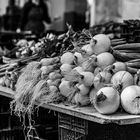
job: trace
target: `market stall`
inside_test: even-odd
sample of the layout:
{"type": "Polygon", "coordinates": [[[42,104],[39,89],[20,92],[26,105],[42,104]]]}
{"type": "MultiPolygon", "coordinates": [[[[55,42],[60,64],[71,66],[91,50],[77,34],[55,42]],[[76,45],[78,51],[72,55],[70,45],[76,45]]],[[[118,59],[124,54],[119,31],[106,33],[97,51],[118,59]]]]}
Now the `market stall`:
{"type": "Polygon", "coordinates": [[[140,137],[138,132],[140,120],[139,98],[140,84],[139,80],[140,56],[139,47],[140,49],[139,36],[139,25],[140,21],[130,20],[123,23],[117,23],[111,22],[98,26],[93,27],[89,30],[84,29],[76,33],[69,24],[68,26],[68,32],[59,35],[49,34],[35,42],[35,41],[20,40],[16,43],[16,47],[11,51],[14,57],[15,58],[10,58],[10,53],[2,58],[3,63],[0,67],[1,74],[0,85],[0,95],[11,98],[10,107],[11,111],[21,118],[23,118],[23,124],[26,128],[25,117],[26,115],[29,121],[27,136],[29,138],[29,134],[34,126],[33,115],[36,109],[41,108],[49,109],[58,113],[58,132],[60,140],[75,139],[81,140],[86,139],[91,139],[124,140],[129,138],[138,139],[140,137]]]}

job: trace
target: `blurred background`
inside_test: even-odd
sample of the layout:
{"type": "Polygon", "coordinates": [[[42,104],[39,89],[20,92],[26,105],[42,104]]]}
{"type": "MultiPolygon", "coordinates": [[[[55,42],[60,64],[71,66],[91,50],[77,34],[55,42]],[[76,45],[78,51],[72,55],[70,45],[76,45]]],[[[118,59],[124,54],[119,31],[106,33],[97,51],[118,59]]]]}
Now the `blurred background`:
{"type": "MultiPolygon", "coordinates": [[[[139,5],[140,7],[140,1],[138,0],[44,0],[45,3],[48,7],[48,11],[52,21],[51,24],[45,24],[47,30],[62,31],[62,32],[66,30],[66,23],[68,23],[72,25],[74,29],[74,30],[78,30],[89,27],[106,22],[110,20],[117,21],[121,21],[125,19],[139,19],[140,17],[140,10],[139,5]]],[[[12,0],[0,0],[0,30],[14,30],[16,31],[19,27],[20,20],[21,18],[22,12],[21,12],[24,5],[28,0],[15,0],[13,5],[12,0]]]]}

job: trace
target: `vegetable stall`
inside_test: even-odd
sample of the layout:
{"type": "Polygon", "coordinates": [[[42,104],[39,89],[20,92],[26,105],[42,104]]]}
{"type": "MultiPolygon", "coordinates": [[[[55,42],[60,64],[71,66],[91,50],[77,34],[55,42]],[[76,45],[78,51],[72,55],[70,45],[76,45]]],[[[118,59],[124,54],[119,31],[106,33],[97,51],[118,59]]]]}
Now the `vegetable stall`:
{"type": "MultiPolygon", "coordinates": [[[[29,128],[33,128],[34,122],[32,116],[36,110],[40,107],[46,108],[58,112],[58,117],[59,139],[81,139],[106,139],[113,140],[133,138],[134,139],[139,139],[138,131],[140,120],[140,109],[139,105],[140,93],[140,83],[139,85],[140,67],[140,44],[138,38],[138,34],[133,36],[133,41],[131,35],[126,28],[130,27],[135,32],[137,21],[130,20],[123,23],[117,24],[117,31],[113,25],[113,23],[102,25],[103,28],[94,27],[88,30],[84,29],[76,33],[69,24],[68,26],[68,31],[60,35],[49,34],[36,42],[35,41],[19,40],[16,45],[16,47],[4,56],[2,56],[2,60],[3,64],[0,66],[1,76],[0,82],[1,88],[0,94],[5,96],[12,97],[12,101],[10,103],[10,110],[21,119],[24,127],[26,127],[25,118],[27,117],[29,121],[29,128]],[[108,25],[112,30],[112,32],[108,32],[108,25]],[[12,91],[8,92],[11,87],[12,91]],[[134,131],[132,133],[132,126],[134,131]]],[[[29,133],[27,131],[27,138],[29,133]]]]}

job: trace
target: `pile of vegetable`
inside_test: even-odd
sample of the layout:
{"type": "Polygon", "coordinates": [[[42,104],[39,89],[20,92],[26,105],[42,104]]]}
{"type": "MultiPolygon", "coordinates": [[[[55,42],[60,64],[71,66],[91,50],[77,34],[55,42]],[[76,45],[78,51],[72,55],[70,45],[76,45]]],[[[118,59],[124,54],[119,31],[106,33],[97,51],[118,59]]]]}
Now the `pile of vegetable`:
{"type": "MultiPolygon", "coordinates": [[[[15,108],[15,112],[20,112],[25,114],[33,111],[34,106],[36,102],[40,102],[40,104],[47,103],[52,103],[64,102],[69,104],[73,104],[83,106],[91,104],[95,107],[97,111],[103,114],[109,114],[114,113],[121,107],[126,111],[130,113],[129,111],[125,109],[125,105],[123,101],[124,96],[122,96],[126,88],[133,86],[138,87],[140,82],[139,81],[139,61],[140,63],[139,55],[135,55],[139,53],[135,51],[139,49],[139,43],[133,43],[129,44],[123,39],[117,39],[111,40],[107,35],[103,34],[99,34],[92,36],[89,31],[84,31],[84,35],[81,32],[81,37],[74,40],[71,39],[71,43],[73,46],[67,50],[66,49],[57,56],[43,58],[37,61],[34,65],[37,66],[36,73],[39,72],[39,76],[38,80],[34,79],[35,72],[31,70],[33,68],[28,68],[32,62],[27,65],[27,69],[25,68],[18,79],[16,86],[16,92],[14,102],[15,108]],[[121,53],[122,51],[127,54],[122,57],[121,53]],[[30,80],[28,84],[26,78],[30,80]],[[84,41],[83,39],[86,36],[87,37],[84,41]],[[133,58],[131,53],[134,53],[133,58]]],[[[70,27],[71,34],[75,33],[70,27]]],[[[135,97],[137,98],[136,102],[138,102],[139,97],[135,97]]],[[[135,105],[137,111],[139,107],[135,105]]],[[[78,32],[74,34],[77,36],[78,32]]],[[[131,112],[133,114],[136,113],[131,112]]]]}
{"type": "MultiPolygon", "coordinates": [[[[20,69],[19,73],[15,75],[16,79],[14,83],[15,87],[7,85],[7,87],[12,87],[16,92],[14,96],[14,99],[11,103],[11,108],[15,113],[17,115],[24,118],[27,114],[30,121],[30,125],[32,125],[32,114],[34,111],[36,105],[40,106],[45,103],[59,103],[61,102],[67,105],[85,106],[90,105],[94,107],[99,113],[104,114],[111,114],[121,110],[125,111],[131,114],[140,114],[140,62],[139,53],[140,43],[128,43],[124,38],[118,39],[111,39],[109,35],[104,34],[100,34],[92,35],[89,30],[83,30],[78,32],[74,32],[70,26],[68,26],[69,30],[65,33],[58,36],[54,35],[48,36],[42,39],[37,43],[32,42],[32,47],[35,46],[35,48],[32,48],[32,53],[35,52],[30,58],[26,55],[23,57],[20,56],[19,60],[22,60],[23,67],[18,67],[20,63],[16,61],[18,65],[13,65],[13,67],[9,69],[13,63],[7,64],[4,68],[4,71],[8,70],[12,75],[16,69],[20,69]],[[37,47],[38,51],[33,50],[37,47]]],[[[24,47],[25,51],[28,47],[27,42],[24,42],[26,47],[24,47]]],[[[11,78],[15,76],[8,74],[4,76],[9,76],[11,78]]],[[[0,71],[3,68],[3,67],[0,67],[0,71]]]]}

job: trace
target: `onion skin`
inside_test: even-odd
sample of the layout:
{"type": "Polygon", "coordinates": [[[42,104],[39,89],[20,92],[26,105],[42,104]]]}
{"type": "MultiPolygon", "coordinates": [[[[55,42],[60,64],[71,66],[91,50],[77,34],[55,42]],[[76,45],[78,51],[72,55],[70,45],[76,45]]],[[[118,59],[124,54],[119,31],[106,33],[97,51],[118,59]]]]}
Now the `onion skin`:
{"type": "Polygon", "coordinates": [[[118,109],[120,105],[120,97],[118,91],[112,87],[104,87],[100,89],[97,93],[95,99],[94,106],[99,113],[104,114],[110,114],[115,113],[118,109]]]}
{"type": "Polygon", "coordinates": [[[132,85],[132,86],[127,87],[122,91],[121,96],[121,104],[124,110],[129,113],[132,114],[140,114],[140,87],[136,85],[132,85]]]}

